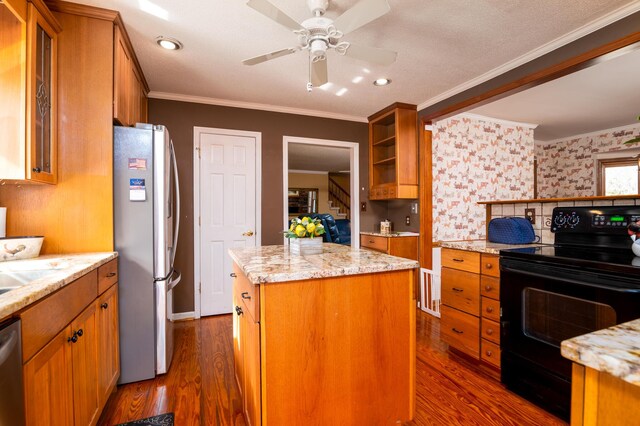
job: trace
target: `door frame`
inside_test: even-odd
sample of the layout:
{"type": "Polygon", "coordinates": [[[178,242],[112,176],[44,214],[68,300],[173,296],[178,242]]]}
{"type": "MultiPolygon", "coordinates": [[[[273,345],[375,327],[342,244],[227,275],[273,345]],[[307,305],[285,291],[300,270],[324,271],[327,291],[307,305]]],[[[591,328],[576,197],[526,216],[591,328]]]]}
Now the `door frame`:
{"type": "Polygon", "coordinates": [[[255,191],[256,223],[255,228],[256,247],[261,245],[261,216],[262,207],[261,203],[262,195],[262,133],[258,132],[216,128],[194,126],[193,164],[194,166],[193,183],[194,187],[193,194],[193,220],[194,244],[193,248],[194,252],[194,318],[198,320],[201,316],[200,295],[201,276],[200,229],[200,195],[201,191],[200,184],[200,136],[204,133],[213,133],[222,135],[235,136],[252,137],[256,140],[255,149],[255,191]]]}
{"type": "MultiPolygon", "coordinates": [[[[283,136],[283,229],[288,229],[289,225],[288,210],[288,175],[289,171],[288,158],[288,149],[290,143],[305,144],[332,147],[340,147],[349,149],[350,156],[351,214],[351,248],[359,248],[360,244],[359,236],[360,232],[359,170],[359,143],[355,142],[308,138],[291,136],[283,136]]],[[[287,244],[286,237],[284,243],[287,244]]]]}

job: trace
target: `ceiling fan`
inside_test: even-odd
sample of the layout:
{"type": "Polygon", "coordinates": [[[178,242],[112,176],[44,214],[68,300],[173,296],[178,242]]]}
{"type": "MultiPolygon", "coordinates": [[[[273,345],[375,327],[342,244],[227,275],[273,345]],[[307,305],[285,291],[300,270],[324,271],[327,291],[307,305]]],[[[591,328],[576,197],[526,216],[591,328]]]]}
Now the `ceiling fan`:
{"type": "Polygon", "coordinates": [[[306,90],[311,91],[313,87],[318,87],[328,82],[327,61],[326,51],[334,49],[338,54],[347,56],[367,62],[380,65],[389,65],[395,62],[397,53],[390,50],[353,45],[349,42],[341,40],[343,36],[363,26],[389,12],[390,8],[387,0],[362,0],[334,20],[323,16],[329,6],[329,0],[307,0],[307,4],[313,16],[301,23],[295,21],[267,0],[248,0],[247,5],[271,19],[293,31],[298,37],[298,46],[282,49],[242,61],[246,65],[254,65],[303,50],[309,51],[309,63],[310,75],[306,90]]]}

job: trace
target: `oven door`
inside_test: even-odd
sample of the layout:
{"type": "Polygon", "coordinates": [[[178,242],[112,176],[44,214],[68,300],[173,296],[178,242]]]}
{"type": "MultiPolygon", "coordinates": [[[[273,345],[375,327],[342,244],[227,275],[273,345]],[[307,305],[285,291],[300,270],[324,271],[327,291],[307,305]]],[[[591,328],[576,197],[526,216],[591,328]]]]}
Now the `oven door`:
{"type": "Polygon", "coordinates": [[[502,257],[500,261],[501,268],[502,344],[502,381],[512,390],[524,396],[563,418],[568,419],[570,402],[571,362],[560,355],[560,344],[564,340],[640,317],[640,290],[637,280],[583,269],[502,257]]]}

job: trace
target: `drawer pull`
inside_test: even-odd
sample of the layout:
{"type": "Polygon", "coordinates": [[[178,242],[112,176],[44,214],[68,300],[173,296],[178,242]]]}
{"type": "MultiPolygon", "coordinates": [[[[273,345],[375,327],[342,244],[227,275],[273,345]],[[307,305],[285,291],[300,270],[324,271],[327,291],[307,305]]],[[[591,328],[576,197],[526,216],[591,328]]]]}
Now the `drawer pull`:
{"type": "Polygon", "coordinates": [[[375,241],[373,240],[369,240],[369,243],[375,243],[375,241]]]}
{"type": "Polygon", "coordinates": [[[493,307],[489,306],[486,309],[486,310],[488,313],[492,313],[494,311],[493,307]]]}
{"type": "Polygon", "coordinates": [[[243,299],[249,299],[250,301],[251,297],[248,292],[245,292],[241,293],[242,300],[243,299]]]}
{"type": "Polygon", "coordinates": [[[489,357],[493,356],[492,355],[492,351],[490,350],[488,350],[484,353],[489,357]]]}
{"type": "Polygon", "coordinates": [[[451,289],[455,292],[463,292],[464,290],[459,288],[455,288],[455,287],[451,289]]]}
{"type": "Polygon", "coordinates": [[[108,307],[108,303],[104,302],[106,303],[103,303],[99,306],[103,309],[107,309],[108,307]]]}
{"type": "Polygon", "coordinates": [[[455,262],[464,262],[464,259],[455,258],[451,259],[455,262]]]}
{"type": "Polygon", "coordinates": [[[493,287],[489,285],[487,285],[486,284],[485,289],[487,292],[493,290],[493,287]]]}
{"type": "Polygon", "coordinates": [[[230,277],[234,278],[238,276],[237,275],[236,273],[230,273],[230,277]]]}
{"type": "Polygon", "coordinates": [[[452,327],[452,331],[453,331],[458,334],[462,334],[465,332],[458,330],[454,327],[453,329],[452,327]]]}
{"type": "Polygon", "coordinates": [[[490,269],[494,266],[492,264],[488,263],[485,265],[486,269],[490,269]]]}
{"type": "Polygon", "coordinates": [[[111,278],[115,276],[116,276],[116,272],[111,272],[106,275],[107,278],[111,278]]]}
{"type": "Polygon", "coordinates": [[[492,335],[493,333],[493,329],[489,328],[489,330],[488,328],[486,332],[488,335],[492,335]]]}

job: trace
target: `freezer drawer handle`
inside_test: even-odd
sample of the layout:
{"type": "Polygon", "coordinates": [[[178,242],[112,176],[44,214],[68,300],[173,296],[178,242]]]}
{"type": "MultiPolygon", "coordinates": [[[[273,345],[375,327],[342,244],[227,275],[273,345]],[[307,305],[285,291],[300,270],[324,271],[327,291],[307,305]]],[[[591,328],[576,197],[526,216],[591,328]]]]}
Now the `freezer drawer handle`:
{"type": "Polygon", "coordinates": [[[248,292],[244,292],[240,294],[243,299],[249,299],[250,301],[251,297],[248,292]]]}

